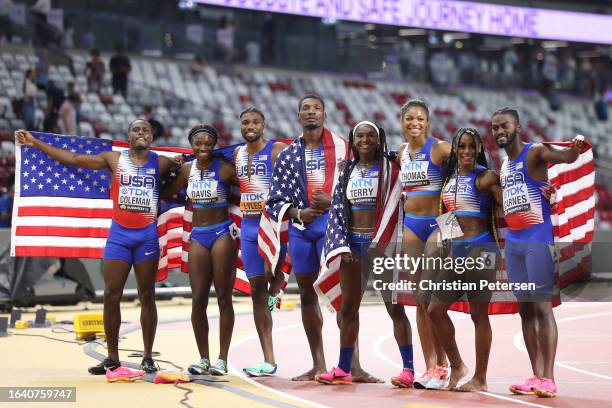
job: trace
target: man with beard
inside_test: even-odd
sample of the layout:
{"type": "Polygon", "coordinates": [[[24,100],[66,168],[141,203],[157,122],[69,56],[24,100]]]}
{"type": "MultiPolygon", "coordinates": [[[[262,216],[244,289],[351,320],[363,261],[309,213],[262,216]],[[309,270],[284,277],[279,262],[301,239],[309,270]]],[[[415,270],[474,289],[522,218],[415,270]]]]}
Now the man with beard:
{"type": "Polygon", "coordinates": [[[553,229],[551,219],[550,196],[554,189],[549,183],[547,172],[548,164],[571,163],[577,159],[585,141],[581,136],[573,139],[573,146],[561,150],[541,143],[523,143],[519,136],[521,130],[518,111],[508,108],[501,108],[492,115],[492,133],[499,147],[503,148],[508,156],[502,164],[500,179],[503,192],[503,209],[508,228],[505,246],[505,256],[508,279],[513,284],[533,284],[535,290],[514,290],[515,295],[519,301],[519,312],[521,317],[523,335],[534,375],[521,384],[512,385],[509,390],[516,394],[536,394],[541,397],[555,397],[557,392],[553,373],[558,334],[552,307],[552,298],[555,293],[556,275],[555,270],[553,229]]]}
{"type": "MultiPolygon", "coordinates": [[[[275,374],[277,367],[274,356],[272,337],[272,321],[271,312],[275,306],[276,299],[284,273],[269,274],[265,273],[264,260],[258,252],[258,233],[261,215],[268,195],[274,165],[279,154],[287,145],[283,143],[271,141],[263,138],[265,127],[265,117],[262,111],[254,107],[249,107],[240,113],[240,130],[246,144],[235,149],[233,158],[240,187],[241,196],[240,207],[243,215],[241,225],[240,244],[245,273],[249,279],[253,304],[253,313],[255,324],[264,356],[264,362],[243,369],[250,376],[267,376],[275,374]]],[[[279,266],[285,257],[286,245],[281,251],[279,266]]]]}
{"type": "Polygon", "coordinates": [[[35,147],[53,159],[67,165],[90,168],[95,170],[108,169],[111,173],[112,222],[103,255],[103,270],[105,286],[104,297],[104,326],[109,356],[99,364],[88,369],[90,373],[96,375],[106,374],[107,381],[111,382],[132,380],[158,370],[152,358],[152,350],[157,324],[157,311],[155,303],[155,281],[160,253],[157,231],[157,220],[160,186],[160,181],[178,162],[150,151],[153,130],[147,120],[137,119],[128,126],[129,149],[121,151],[106,151],[95,155],[75,153],[51,146],[36,138],[29,131],[21,130],[16,132],[16,143],[35,147]],[[118,352],[118,340],[121,321],[120,302],[127,277],[133,265],[135,272],[141,309],[140,320],[143,334],[144,352],[140,370],[135,371],[121,365],[118,352]]]}
{"type": "MultiPolygon", "coordinates": [[[[313,368],[305,373],[293,378],[294,381],[312,381],[318,375],[327,371],[323,349],[322,332],[323,322],[317,294],[313,286],[319,274],[332,193],[338,180],[338,163],[346,158],[347,141],[324,127],[326,116],[324,100],[316,94],[308,94],[301,99],[298,105],[298,118],[303,130],[302,135],[280,153],[275,167],[265,211],[272,225],[269,229],[274,231],[272,239],[276,242],[280,242],[280,229],[278,225],[285,219],[291,219],[288,231],[289,251],[300,294],[302,320],[313,359],[313,368]]],[[[354,352],[352,368],[353,382],[376,382],[380,381],[362,370],[359,364],[358,353],[354,352]]],[[[268,261],[274,269],[277,262],[266,255],[268,261]]],[[[262,229],[266,230],[267,217],[262,217],[262,229]]],[[[260,246],[268,245],[260,234],[260,246]]]]}

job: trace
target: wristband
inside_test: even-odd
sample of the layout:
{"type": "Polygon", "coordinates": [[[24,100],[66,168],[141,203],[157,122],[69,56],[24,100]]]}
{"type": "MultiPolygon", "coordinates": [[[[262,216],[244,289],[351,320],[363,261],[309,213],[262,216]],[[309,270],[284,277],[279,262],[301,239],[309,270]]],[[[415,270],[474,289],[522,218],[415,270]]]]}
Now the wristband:
{"type": "Polygon", "coordinates": [[[298,208],[297,215],[297,220],[302,223],[303,222],[301,218],[301,211],[303,210],[299,209],[298,208]]]}

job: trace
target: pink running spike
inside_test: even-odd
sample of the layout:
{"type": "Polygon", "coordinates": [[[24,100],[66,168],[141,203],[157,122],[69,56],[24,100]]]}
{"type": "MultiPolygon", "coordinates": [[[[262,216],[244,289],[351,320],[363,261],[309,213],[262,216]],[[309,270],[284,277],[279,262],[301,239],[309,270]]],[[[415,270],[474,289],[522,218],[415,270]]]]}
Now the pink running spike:
{"type": "Polygon", "coordinates": [[[546,378],[541,378],[538,384],[535,385],[534,390],[535,394],[539,397],[552,398],[557,396],[557,389],[556,385],[552,379],[546,378]]]}
{"type": "Polygon", "coordinates": [[[142,377],[146,374],[144,370],[132,370],[124,366],[120,366],[120,367],[114,370],[108,369],[106,372],[106,378],[107,382],[131,382],[142,377]]]}
{"type": "Polygon", "coordinates": [[[328,385],[352,384],[352,377],[351,372],[347,373],[340,368],[334,368],[327,373],[321,374],[315,377],[315,380],[320,383],[328,385]]]}
{"type": "Polygon", "coordinates": [[[519,384],[511,385],[509,389],[512,393],[520,395],[535,395],[534,388],[540,381],[538,377],[532,376],[526,380],[523,384],[519,384]]]}
{"type": "Polygon", "coordinates": [[[397,376],[391,378],[391,383],[396,386],[402,388],[408,388],[413,386],[414,380],[414,375],[408,368],[404,368],[402,372],[397,376]]]}

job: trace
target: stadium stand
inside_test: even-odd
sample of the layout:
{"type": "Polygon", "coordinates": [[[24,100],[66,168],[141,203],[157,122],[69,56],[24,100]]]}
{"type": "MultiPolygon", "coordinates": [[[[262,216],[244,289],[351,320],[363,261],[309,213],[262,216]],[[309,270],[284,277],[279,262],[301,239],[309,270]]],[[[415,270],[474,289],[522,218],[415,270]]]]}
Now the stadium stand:
{"type": "MultiPolygon", "coordinates": [[[[490,113],[502,106],[514,106],[520,110],[524,137],[534,141],[552,141],[570,138],[577,134],[585,134],[592,143],[597,156],[609,162],[612,157],[612,122],[597,121],[590,100],[571,98],[564,100],[563,110],[551,111],[546,100],[535,92],[509,91],[504,92],[462,87],[439,89],[427,83],[374,80],[236,65],[230,68],[207,66],[201,79],[193,77],[188,62],[131,56],[132,67],[127,100],[120,95],[112,95],[108,70],[100,93],[86,92],[87,82],[84,73],[88,55],[74,51],[72,55],[75,77],[66,65],[51,65],[48,76],[62,89],[72,81],[82,96],[80,134],[110,139],[122,138],[128,123],[141,114],[144,105],[153,106],[157,119],[166,126],[166,136],[156,141],[158,145],[188,146],[187,131],[194,123],[210,122],[221,132],[220,145],[226,145],[240,142],[237,115],[247,105],[256,105],[266,113],[269,136],[283,138],[294,138],[296,130],[296,108],[300,97],[311,90],[325,97],[328,116],[327,127],[344,135],[359,119],[374,119],[387,129],[390,146],[395,149],[402,141],[398,116],[400,107],[407,99],[416,97],[427,101],[432,109],[433,136],[448,140],[459,127],[469,125],[477,128],[484,136],[486,146],[497,166],[504,160],[490,135],[490,113]]],[[[12,131],[23,126],[23,122],[13,113],[13,101],[20,97],[24,71],[38,62],[32,49],[17,47],[0,53],[0,131],[1,155],[0,185],[5,186],[14,172],[14,148],[12,131]]],[[[612,220],[612,195],[603,180],[598,185],[600,221],[608,225],[612,220]]],[[[36,121],[41,126],[47,101],[44,91],[39,91],[37,98],[36,121]]],[[[107,66],[109,56],[105,55],[102,60],[107,66]]]]}

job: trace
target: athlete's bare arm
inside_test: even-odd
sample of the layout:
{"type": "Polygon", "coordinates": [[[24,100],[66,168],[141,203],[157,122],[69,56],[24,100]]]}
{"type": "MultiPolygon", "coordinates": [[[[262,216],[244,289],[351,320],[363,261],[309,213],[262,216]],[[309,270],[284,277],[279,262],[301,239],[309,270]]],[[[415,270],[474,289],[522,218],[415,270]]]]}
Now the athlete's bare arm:
{"type": "Polygon", "coordinates": [[[585,145],[583,139],[576,137],[574,140],[574,146],[561,149],[554,148],[543,144],[535,144],[529,151],[527,157],[527,168],[529,176],[536,180],[545,182],[548,180],[547,171],[547,167],[548,163],[556,164],[561,163],[571,163],[576,160],[580,153],[581,148],[585,145]]]}
{"type": "Polygon", "coordinates": [[[271,155],[272,155],[271,159],[273,167],[274,166],[277,158],[281,151],[283,151],[288,145],[284,143],[280,142],[275,142],[272,148],[271,155]]]}
{"type": "Polygon", "coordinates": [[[191,167],[194,162],[189,162],[182,165],[177,178],[171,184],[167,186],[161,191],[160,196],[162,199],[169,200],[174,200],[178,199],[178,195],[181,190],[187,187],[187,182],[191,168],[191,167]]]}
{"type": "Polygon", "coordinates": [[[452,146],[449,142],[443,141],[436,141],[433,145],[431,151],[431,161],[435,164],[440,166],[447,162],[450,156],[451,152],[452,146]]]}
{"type": "Polygon", "coordinates": [[[556,164],[561,163],[573,163],[578,157],[582,148],[584,147],[584,139],[577,137],[572,140],[573,146],[561,149],[557,149],[548,145],[540,144],[535,146],[536,150],[535,152],[540,156],[535,159],[540,159],[548,163],[556,164]]]}
{"type": "Polygon", "coordinates": [[[476,179],[476,188],[481,192],[488,192],[494,198],[495,202],[499,205],[503,205],[503,194],[500,183],[499,176],[493,171],[487,169],[481,176],[476,179]]]}
{"type": "Polygon", "coordinates": [[[35,147],[43,152],[53,159],[67,165],[90,168],[95,170],[107,168],[115,172],[120,152],[108,151],[94,155],[80,154],[51,146],[33,136],[29,131],[23,130],[19,130],[15,132],[15,139],[17,144],[35,147]]]}
{"type": "Polygon", "coordinates": [[[221,181],[238,186],[240,185],[239,180],[237,176],[235,166],[230,162],[226,160],[221,160],[219,168],[221,181]]]}
{"type": "Polygon", "coordinates": [[[401,166],[401,161],[402,155],[407,145],[407,143],[402,143],[399,148],[398,151],[398,153],[395,159],[395,162],[399,165],[401,166]]]}

